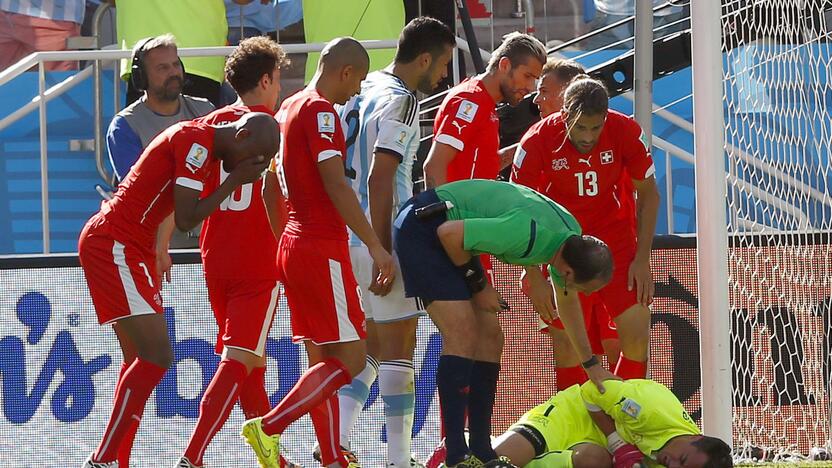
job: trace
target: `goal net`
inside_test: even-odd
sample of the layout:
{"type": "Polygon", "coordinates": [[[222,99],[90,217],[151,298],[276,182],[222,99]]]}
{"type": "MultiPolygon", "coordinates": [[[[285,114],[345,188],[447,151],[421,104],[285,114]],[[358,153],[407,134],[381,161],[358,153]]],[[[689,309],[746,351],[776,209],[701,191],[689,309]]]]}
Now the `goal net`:
{"type": "Polygon", "coordinates": [[[832,199],[829,192],[829,155],[832,138],[832,83],[832,58],[828,25],[832,3],[826,0],[723,0],[724,114],[728,180],[727,193],[729,248],[728,256],[733,376],[733,422],[734,446],[744,458],[782,459],[808,455],[814,447],[830,448],[830,344],[832,340],[832,277],[830,233],[832,222],[832,199]]]}

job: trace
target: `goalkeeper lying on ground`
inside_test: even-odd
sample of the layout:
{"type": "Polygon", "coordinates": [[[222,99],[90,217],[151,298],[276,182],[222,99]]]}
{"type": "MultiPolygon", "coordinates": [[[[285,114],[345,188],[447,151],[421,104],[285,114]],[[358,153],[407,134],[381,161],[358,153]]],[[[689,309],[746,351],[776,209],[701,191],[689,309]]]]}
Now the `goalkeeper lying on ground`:
{"type": "Polygon", "coordinates": [[[529,411],[503,435],[497,439],[495,449],[498,455],[509,457],[514,465],[527,468],[582,467],[599,468],[603,467],[628,468],[643,464],[647,466],[722,468],[733,466],[730,447],[720,439],[703,435],[671,391],[659,383],[649,380],[634,379],[625,381],[605,380],[606,393],[600,394],[594,384],[574,385],[529,411]]]}

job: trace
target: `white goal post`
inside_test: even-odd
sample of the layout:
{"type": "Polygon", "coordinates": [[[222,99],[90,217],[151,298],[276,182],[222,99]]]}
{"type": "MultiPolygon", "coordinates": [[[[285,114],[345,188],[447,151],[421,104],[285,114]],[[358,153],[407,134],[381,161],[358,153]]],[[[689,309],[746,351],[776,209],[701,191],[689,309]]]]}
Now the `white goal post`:
{"type": "Polygon", "coordinates": [[[739,459],[763,458],[783,461],[804,458],[817,449],[830,449],[832,342],[832,204],[830,181],[832,142],[832,44],[827,22],[832,16],[832,0],[692,0],[691,7],[693,91],[696,167],[697,249],[702,385],[702,420],[704,432],[731,441],[739,459]]]}

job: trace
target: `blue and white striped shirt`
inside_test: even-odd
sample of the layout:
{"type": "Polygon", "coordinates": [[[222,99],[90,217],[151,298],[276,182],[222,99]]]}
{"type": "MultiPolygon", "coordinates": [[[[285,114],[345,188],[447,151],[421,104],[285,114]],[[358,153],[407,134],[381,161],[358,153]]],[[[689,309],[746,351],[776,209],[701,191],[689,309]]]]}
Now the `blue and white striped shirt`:
{"type": "Polygon", "coordinates": [[[83,23],[85,8],[85,0],[0,0],[0,10],[7,12],[46,19],[53,20],[73,22],[79,24],[83,23]]]}
{"type": "MultiPolygon", "coordinates": [[[[398,156],[400,161],[395,178],[393,216],[413,194],[412,169],[419,143],[419,103],[414,93],[410,91],[398,77],[386,71],[379,71],[369,74],[362,84],[361,93],[338,109],[345,135],[347,148],[346,161],[347,175],[364,212],[368,214],[368,180],[374,152],[381,151],[398,156]]],[[[350,246],[361,246],[361,241],[350,231],[350,246]]]]}

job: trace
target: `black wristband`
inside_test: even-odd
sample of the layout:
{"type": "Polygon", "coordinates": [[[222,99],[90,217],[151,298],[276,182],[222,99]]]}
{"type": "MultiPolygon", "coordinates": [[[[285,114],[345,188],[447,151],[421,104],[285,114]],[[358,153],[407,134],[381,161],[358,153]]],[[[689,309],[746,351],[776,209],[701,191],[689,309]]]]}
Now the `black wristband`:
{"type": "Polygon", "coordinates": [[[475,294],[485,289],[487,282],[482,265],[478,256],[473,256],[469,262],[459,267],[464,277],[467,287],[472,294],[475,294]]]}
{"type": "Polygon", "coordinates": [[[599,362],[597,355],[592,355],[592,357],[585,361],[581,363],[581,367],[585,369],[588,369],[596,365],[600,364],[600,360],[599,362]]]}

